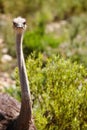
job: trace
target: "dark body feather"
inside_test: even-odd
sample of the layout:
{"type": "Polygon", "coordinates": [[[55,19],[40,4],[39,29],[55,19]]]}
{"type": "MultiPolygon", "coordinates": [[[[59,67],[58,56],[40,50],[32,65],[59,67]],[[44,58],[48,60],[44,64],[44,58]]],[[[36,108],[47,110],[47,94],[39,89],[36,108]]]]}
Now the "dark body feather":
{"type": "Polygon", "coordinates": [[[6,130],[7,127],[11,122],[13,120],[19,115],[20,109],[20,103],[15,99],[7,94],[1,93],[0,94],[0,130],[6,130]]]}

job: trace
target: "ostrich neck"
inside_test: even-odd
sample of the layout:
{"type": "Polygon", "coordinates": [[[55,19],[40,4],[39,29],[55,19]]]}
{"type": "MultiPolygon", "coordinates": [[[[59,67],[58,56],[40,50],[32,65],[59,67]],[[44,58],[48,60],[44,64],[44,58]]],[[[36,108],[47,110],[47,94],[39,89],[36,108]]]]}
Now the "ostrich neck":
{"type": "Polygon", "coordinates": [[[30,92],[28,80],[27,75],[25,64],[23,53],[22,47],[23,35],[24,34],[17,34],[16,37],[16,44],[17,58],[18,62],[19,74],[20,79],[21,91],[22,100],[21,101],[21,107],[20,114],[18,118],[18,123],[21,123],[24,127],[25,129],[25,125],[27,128],[27,126],[31,120],[32,116],[32,110],[31,103],[30,92]]]}

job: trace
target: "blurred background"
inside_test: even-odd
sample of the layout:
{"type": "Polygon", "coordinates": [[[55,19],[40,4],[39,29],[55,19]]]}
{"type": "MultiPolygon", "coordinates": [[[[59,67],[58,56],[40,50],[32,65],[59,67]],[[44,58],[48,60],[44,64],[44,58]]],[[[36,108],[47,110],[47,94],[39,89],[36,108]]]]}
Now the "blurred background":
{"type": "Polygon", "coordinates": [[[83,64],[86,68],[87,66],[87,15],[87,1],[85,0],[55,0],[17,0],[19,1],[11,0],[13,1],[7,0],[0,0],[0,90],[2,90],[4,85],[6,87],[11,85],[15,86],[14,75],[14,71],[13,71],[16,65],[16,61],[15,42],[15,35],[12,26],[12,21],[14,17],[21,16],[27,19],[27,29],[25,33],[23,46],[25,58],[27,59],[27,55],[28,56],[35,50],[37,55],[39,51],[40,52],[44,54],[43,55],[46,57],[50,57],[52,54],[59,55],[65,58],[69,58],[74,62],[78,62],[79,64],[83,64]]]}

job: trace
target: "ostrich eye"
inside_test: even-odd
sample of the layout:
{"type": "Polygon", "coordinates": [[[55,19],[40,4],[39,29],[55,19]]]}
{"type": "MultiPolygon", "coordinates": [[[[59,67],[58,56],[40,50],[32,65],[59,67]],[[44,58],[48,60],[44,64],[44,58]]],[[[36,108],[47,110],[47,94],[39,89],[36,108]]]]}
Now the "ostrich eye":
{"type": "Polygon", "coordinates": [[[13,25],[16,26],[18,24],[14,22],[13,21],[13,25]]]}
{"type": "Polygon", "coordinates": [[[23,22],[24,26],[26,23],[27,22],[23,22]]]}

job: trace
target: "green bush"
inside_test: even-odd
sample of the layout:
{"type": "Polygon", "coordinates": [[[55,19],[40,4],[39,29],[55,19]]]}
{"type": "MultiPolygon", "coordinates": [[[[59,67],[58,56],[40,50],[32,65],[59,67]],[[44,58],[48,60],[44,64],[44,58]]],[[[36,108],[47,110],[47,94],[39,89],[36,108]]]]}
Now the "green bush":
{"type": "MultiPolygon", "coordinates": [[[[37,58],[34,55],[30,56],[26,62],[26,64],[28,76],[30,83],[32,97],[33,103],[33,110],[35,118],[35,122],[38,130],[83,130],[87,129],[87,79],[86,81],[87,76],[87,72],[83,66],[76,63],[71,63],[71,61],[69,60],[64,60],[64,59],[57,56],[52,56],[51,58],[47,58],[40,54],[37,58]]],[[[18,87],[19,85],[19,81],[18,79],[17,82],[18,87]]],[[[17,79],[19,78],[16,74],[17,79]]]]}
{"type": "Polygon", "coordinates": [[[40,24],[36,27],[38,28],[36,28],[32,31],[28,31],[25,33],[23,47],[24,45],[24,49],[25,57],[29,55],[30,53],[34,51],[39,52],[45,52],[47,54],[48,52],[49,47],[50,49],[54,48],[52,49],[58,48],[59,44],[65,40],[65,38],[61,36],[57,38],[58,37],[56,37],[52,34],[46,34],[45,31],[45,27],[44,23],[38,23],[40,24]]]}

